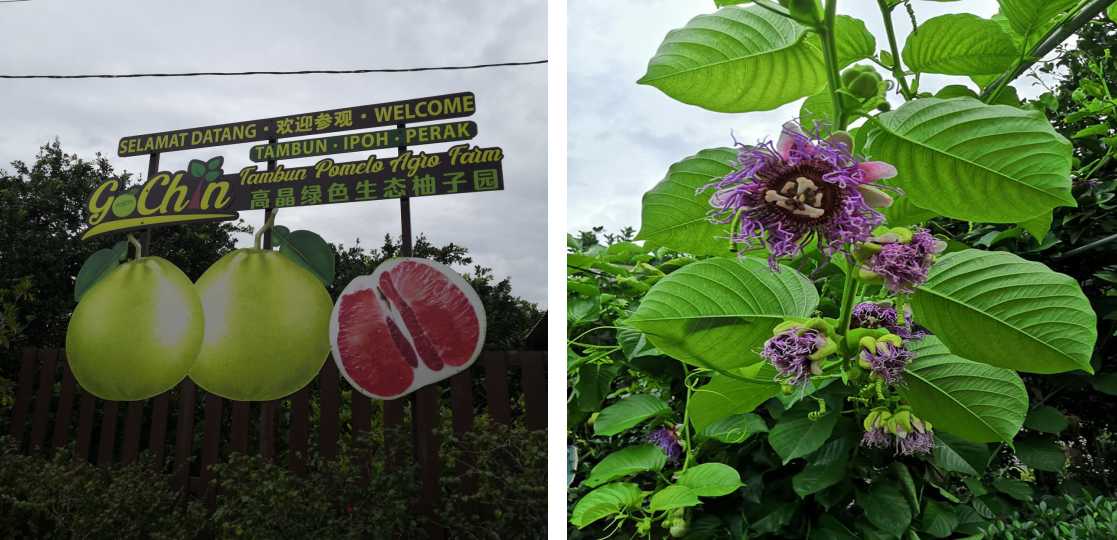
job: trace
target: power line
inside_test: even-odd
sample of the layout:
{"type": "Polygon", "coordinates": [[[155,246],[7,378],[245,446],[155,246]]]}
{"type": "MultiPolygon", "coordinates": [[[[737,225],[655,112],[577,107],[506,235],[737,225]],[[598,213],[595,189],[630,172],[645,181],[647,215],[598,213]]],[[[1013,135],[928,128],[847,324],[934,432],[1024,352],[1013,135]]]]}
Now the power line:
{"type": "MultiPolygon", "coordinates": [[[[493,63],[469,65],[401,68],[381,68],[334,70],[258,71],[224,72],[145,73],[123,74],[89,74],[67,75],[45,75],[41,74],[23,75],[0,75],[0,79],[85,79],[98,78],[105,79],[128,78],[163,77],[231,76],[264,75],[311,75],[322,74],[329,75],[352,74],[414,72],[460,70],[468,70],[501,67],[512,67],[545,64],[547,59],[533,61],[493,63]]],[[[0,0],[1,2],[18,0],[0,0]]]]}

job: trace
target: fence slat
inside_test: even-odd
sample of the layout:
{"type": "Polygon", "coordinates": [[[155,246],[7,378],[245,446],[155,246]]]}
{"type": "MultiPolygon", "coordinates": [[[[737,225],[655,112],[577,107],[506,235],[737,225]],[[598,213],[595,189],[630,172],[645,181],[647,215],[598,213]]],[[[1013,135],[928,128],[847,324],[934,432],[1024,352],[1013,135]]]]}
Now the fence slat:
{"type": "Polygon", "coordinates": [[[194,417],[195,405],[195,384],[187,378],[179,385],[179,404],[176,428],[175,458],[174,473],[176,486],[180,489],[189,490],[190,462],[193,451],[194,417]]]}
{"type": "Polygon", "coordinates": [[[352,430],[354,434],[368,432],[371,428],[371,399],[355,390],[352,390],[351,395],[352,425],[352,430]]]}
{"type": "Polygon", "coordinates": [[[207,393],[205,397],[203,445],[201,467],[199,474],[205,494],[206,502],[209,507],[213,508],[216,502],[214,489],[209,484],[211,476],[210,466],[216,463],[219,459],[222,419],[224,399],[216,395],[207,393]]]}
{"type": "Polygon", "coordinates": [[[546,429],[547,419],[546,376],[546,353],[541,351],[527,351],[518,353],[521,358],[521,381],[525,406],[525,424],[528,429],[537,430],[546,429]]]}
{"type": "Polygon", "coordinates": [[[18,382],[17,393],[10,428],[10,433],[15,439],[17,445],[22,443],[24,437],[26,416],[29,408],[32,392],[34,372],[36,365],[36,351],[32,349],[24,349],[18,382]]]}
{"type": "Polygon", "coordinates": [[[165,455],[165,447],[170,394],[169,391],[156,396],[153,401],[151,422],[148,447],[153,454],[156,466],[158,470],[163,471],[165,467],[164,459],[165,455]]]}
{"type": "Polygon", "coordinates": [[[39,368],[39,380],[36,395],[34,411],[32,419],[32,426],[30,442],[30,449],[36,450],[42,447],[47,425],[53,394],[53,388],[55,377],[55,369],[57,354],[57,350],[40,350],[37,355],[41,361],[39,368]]]}
{"type": "Polygon", "coordinates": [[[486,390],[489,413],[494,420],[507,425],[511,423],[511,408],[509,400],[509,395],[507,369],[508,362],[505,352],[489,352],[483,357],[486,376],[486,390]]]}
{"type": "Polygon", "coordinates": [[[83,390],[80,405],[76,450],[77,456],[84,460],[89,460],[94,418],[95,401],[93,396],[87,392],[83,390]]]}
{"type": "MultiPolygon", "coordinates": [[[[422,388],[416,392],[412,412],[416,438],[415,453],[421,469],[421,491],[420,512],[432,518],[434,510],[438,505],[440,467],[437,435],[434,431],[437,427],[439,415],[439,394],[441,390],[439,384],[433,384],[422,388]]],[[[433,538],[443,538],[443,530],[432,523],[428,528],[428,534],[433,538]]]]}
{"type": "Polygon", "coordinates": [[[97,454],[97,463],[101,466],[106,466],[112,463],[116,439],[116,430],[118,411],[118,401],[103,401],[104,405],[102,411],[102,419],[99,443],[99,448],[97,454]]]}
{"type": "Polygon", "coordinates": [[[290,426],[288,436],[288,469],[297,474],[305,473],[305,464],[308,441],[308,389],[304,387],[292,395],[290,426]]]}
{"type": "Polygon", "coordinates": [[[237,452],[247,455],[249,443],[248,439],[250,406],[250,402],[242,401],[231,401],[232,407],[231,440],[230,449],[237,452]]]}
{"type": "MultiPolygon", "coordinates": [[[[451,396],[452,420],[454,432],[459,438],[473,429],[474,421],[473,388],[473,370],[469,369],[457,374],[451,378],[451,396]]],[[[472,467],[473,456],[471,452],[463,451],[457,465],[457,476],[462,479],[462,489],[465,494],[472,494],[476,492],[476,480],[474,476],[466,474],[472,467]]],[[[471,511],[476,507],[470,503],[466,510],[471,511]]],[[[465,442],[459,440],[459,444],[465,442]]]]}
{"type": "Polygon", "coordinates": [[[75,385],[75,380],[64,355],[61,360],[62,380],[61,391],[54,423],[54,428],[51,443],[51,447],[61,447],[67,445],[70,426],[70,420],[74,403],[75,385]]]}
{"type": "Polygon", "coordinates": [[[276,414],[279,401],[275,400],[261,403],[260,412],[259,435],[260,447],[259,445],[260,454],[269,461],[273,461],[275,456],[276,426],[276,414]]]}
{"type": "MultiPolygon", "coordinates": [[[[382,426],[383,440],[390,440],[390,432],[402,425],[403,419],[403,407],[404,401],[408,398],[404,397],[391,400],[382,401],[382,426]]],[[[400,457],[395,445],[388,444],[384,450],[385,463],[390,467],[399,463],[400,457]]]]}
{"type": "Polygon", "coordinates": [[[320,405],[319,445],[321,454],[324,458],[331,459],[335,458],[337,454],[339,431],[339,403],[340,399],[339,382],[339,373],[332,358],[328,358],[321,370],[319,375],[320,405]]]}
{"type": "Polygon", "coordinates": [[[140,434],[145,401],[130,401],[128,407],[125,420],[124,437],[121,460],[124,464],[134,462],[138,455],[140,434]]]}

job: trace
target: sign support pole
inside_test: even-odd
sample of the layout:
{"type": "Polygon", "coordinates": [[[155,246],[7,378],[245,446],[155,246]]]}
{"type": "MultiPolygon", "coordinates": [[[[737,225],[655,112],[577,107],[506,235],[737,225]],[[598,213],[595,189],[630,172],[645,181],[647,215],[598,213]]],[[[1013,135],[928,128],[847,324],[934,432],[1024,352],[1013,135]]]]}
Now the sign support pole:
{"type": "MultiPolygon", "coordinates": [[[[154,152],[149,155],[148,173],[146,180],[149,180],[153,177],[158,174],[159,168],[160,155],[158,152],[154,152]]],[[[146,256],[149,252],[151,241],[151,229],[144,229],[143,234],[140,241],[141,245],[139,256],[146,256]]]]}
{"type": "MultiPolygon", "coordinates": [[[[272,231],[269,229],[264,232],[262,239],[262,248],[265,250],[272,250],[272,231]]],[[[264,224],[265,224],[274,217],[278,210],[277,208],[269,208],[265,210],[265,215],[264,224]]],[[[273,159],[267,161],[267,171],[274,171],[278,162],[273,159]]],[[[268,138],[268,144],[275,144],[279,141],[277,137],[268,138]]]]}
{"type": "MultiPolygon", "coordinates": [[[[401,255],[405,257],[411,257],[413,248],[412,243],[412,237],[410,213],[410,203],[409,198],[405,194],[400,200],[401,222],[402,226],[401,239],[401,255]]],[[[401,138],[401,144],[398,148],[398,156],[407,151],[406,141],[401,138]]],[[[406,126],[403,123],[397,124],[397,129],[402,133],[406,126]]]]}

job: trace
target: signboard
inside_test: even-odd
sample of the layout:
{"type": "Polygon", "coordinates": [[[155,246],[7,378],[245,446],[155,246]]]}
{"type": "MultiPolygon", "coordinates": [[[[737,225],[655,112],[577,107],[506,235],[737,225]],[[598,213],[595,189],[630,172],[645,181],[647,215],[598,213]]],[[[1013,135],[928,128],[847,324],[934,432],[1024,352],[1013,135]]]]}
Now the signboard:
{"type": "Polygon", "coordinates": [[[414,145],[469,140],[477,135],[477,125],[471,121],[424,125],[388,130],[348,134],[319,138],[289,141],[253,146],[250,151],[250,159],[255,162],[310,157],[338,153],[365,151],[414,145]]]}
{"type": "Polygon", "coordinates": [[[401,124],[467,117],[475,113],[475,95],[471,92],[451,94],[293,115],[264,119],[124,137],[118,143],[118,156],[124,157],[261,141],[271,138],[304,136],[401,124]]]}
{"type": "Polygon", "coordinates": [[[125,190],[118,180],[107,180],[95,190],[88,203],[90,228],[81,237],[86,239],[110,232],[120,232],[170,224],[236,219],[238,210],[264,209],[503,190],[502,149],[461,144],[439,153],[405,152],[397,156],[381,158],[374,155],[362,160],[339,163],[328,157],[310,166],[287,168],[280,164],[273,171],[262,171],[255,165],[246,167],[235,173],[225,175],[221,156],[204,162],[195,159],[185,171],[158,173],[136,188],[125,190]]]}

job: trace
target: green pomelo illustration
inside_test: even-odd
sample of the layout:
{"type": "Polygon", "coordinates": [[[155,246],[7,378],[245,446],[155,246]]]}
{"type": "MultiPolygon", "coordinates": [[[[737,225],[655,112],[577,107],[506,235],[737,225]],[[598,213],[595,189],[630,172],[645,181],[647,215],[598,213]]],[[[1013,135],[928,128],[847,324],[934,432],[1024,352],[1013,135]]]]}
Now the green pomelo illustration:
{"type": "Polygon", "coordinates": [[[330,350],[329,329],[332,301],[320,280],[279,252],[256,249],[239,249],[228,254],[212,265],[198,280],[197,287],[205,315],[205,337],[196,361],[188,376],[207,391],[229,399],[248,401],[274,400],[294,393],[310,382],[322,367],[330,350]]]}
{"type": "Polygon", "coordinates": [[[69,322],[66,339],[66,353],[75,378],[82,388],[102,399],[120,401],[148,399],[172,388],[182,380],[190,369],[201,346],[204,327],[202,305],[194,285],[184,273],[167,260],[157,257],[145,257],[122,264],[99,281],[83,295],[69,322]]]}
{"type": "Polygon", "coordinates": [[[128,192],[117,196],[112,205],[111,209],[113,214],[117,217],[122,218],[131,215],[134,211],[137,204],[136,197],[128,192]]]}

